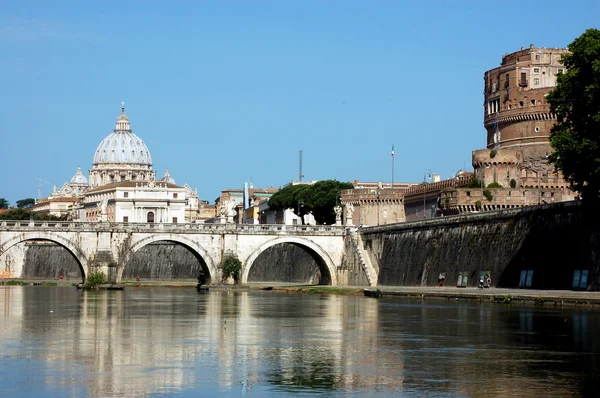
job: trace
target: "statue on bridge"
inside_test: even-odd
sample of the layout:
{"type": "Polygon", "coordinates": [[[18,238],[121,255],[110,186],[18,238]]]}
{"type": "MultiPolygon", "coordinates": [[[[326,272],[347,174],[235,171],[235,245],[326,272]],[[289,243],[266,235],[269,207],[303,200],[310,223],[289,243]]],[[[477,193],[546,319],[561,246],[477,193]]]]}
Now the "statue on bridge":
{"type": "Polygon", "coordinates": [[[354,208],[352,203],[348,203],[345,205],[346,211],[346,225],[351,226],[353,225],[352,216],[353,216],[354,208]]]}
{"type": "Polygon", "coordinates": [[[100,221],[104,222],[108,221],[108,214],[107,210],[108,202],[107,198],[102,200],[101,199],[97,205],[97,206],[100,211],[100,221]]]}
{"type": "Polygon", "coordinates": [[[336,219],[335,225],[340,227],[341,223],[342,214],[342,210],[341,206],[337,205],[334,207],[335,217],[335,221],[336,219]]]}

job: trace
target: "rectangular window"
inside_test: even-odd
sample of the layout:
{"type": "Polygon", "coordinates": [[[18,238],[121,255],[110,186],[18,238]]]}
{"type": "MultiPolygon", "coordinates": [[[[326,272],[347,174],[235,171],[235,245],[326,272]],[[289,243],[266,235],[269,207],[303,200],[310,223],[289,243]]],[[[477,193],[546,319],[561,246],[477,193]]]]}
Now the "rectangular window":
{"type": "Polygon", "coordinates": [[[536,54],[535,57],[536,60],[540,60],[541,58],[541,54],[536,54]]]}
{"type": "Polygon", "coordinates": [[[561,74],[564,73],[564,69],[562,68],[558,68],[557,73],[557,74],[561,74]]]}
{"type": "Polygon", "coordinates": [[[178,198],[178,193],[173,193],[173,198],[178,198]]]}
{"type": "Polygon", "coordinates": [[[540,72],[540,68],[533,68],[533,73],[535,74],[539,74],[540,72]]]}
{"type": "Polygon", "coordinates": [[[123,223],[128,223],[128,216],[123,216],[123,223]]]}
{"type": "Polygon", "coordinates": [[[177,217],[173,217],[172,219],[172,223],[175,224],[177,224],[177,217]]]}
{"type": "Polygon", "coordinates": [[[123,195],[124,198],[128,198],[128,192],[124,192],[123,195]]]}
{"type": "Polygon", "coordinates": [[[535,78],[534,81],[534,85],[536,85],[536,86],[540,84],[540,80],[539,78],[535,78]]]}
{"type": "Polygon", "coordinates": [[[520,81],[519,85],[525,87],[527,86],[527,78],[526,73],[521,73],[520,77],[520,81]]]}

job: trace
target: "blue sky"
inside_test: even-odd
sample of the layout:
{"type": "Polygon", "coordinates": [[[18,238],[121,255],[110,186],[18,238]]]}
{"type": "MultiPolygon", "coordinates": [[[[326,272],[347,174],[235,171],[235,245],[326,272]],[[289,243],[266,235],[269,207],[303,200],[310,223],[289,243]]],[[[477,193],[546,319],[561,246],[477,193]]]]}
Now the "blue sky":
{"type": "Polygon", "coordinates": [[[167,167],[178,184],[198,188],[200,197],[213,203],[222,189],[240,187],[252,179],[255,187],[278,187],[298,177],[298,151],[302,148],[304,180],[337,179],[343,181],[391,181],[391,145],[395,145],[395,181],[420,182],[427,168],[447,178],[461,168],[471,171],[471,151],[486,146],[483,124],[483,72],[498,65],[503,54],[533,43],[540,47],[565,47],[588,28],[599,28],[600,6],[597,1],[492,2],[474,1],[99,1],[56,1],[2,1],[0,5],[0,126],[2,140],[0,195],[12,202],[37,195],[38,177],[49,183],[42,187],[43,196],[70,179],[79,165],[87,176],[97,146],[112,130],[124,100],[134,133],[146,141],[159,179],[167,167]]]}

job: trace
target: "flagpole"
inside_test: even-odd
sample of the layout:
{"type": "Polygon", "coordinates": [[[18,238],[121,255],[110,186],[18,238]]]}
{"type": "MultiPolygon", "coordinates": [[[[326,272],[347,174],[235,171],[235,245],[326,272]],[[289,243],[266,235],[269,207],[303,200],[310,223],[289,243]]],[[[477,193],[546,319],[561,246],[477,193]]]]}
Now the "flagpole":
{"type": "Polygon", "coordinates": [[[394,166],[395,156],[394,149],[394,145],[392,145],[392,170],[391,187],[393,190],[394,186],[394,171],[395,167],[394,166]]]}

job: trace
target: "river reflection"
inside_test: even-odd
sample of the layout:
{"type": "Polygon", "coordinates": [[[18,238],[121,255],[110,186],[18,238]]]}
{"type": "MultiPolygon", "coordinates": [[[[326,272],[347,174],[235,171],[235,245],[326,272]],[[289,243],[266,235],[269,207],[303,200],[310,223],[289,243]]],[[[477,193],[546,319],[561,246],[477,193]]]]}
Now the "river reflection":
{"type": "Polygon", "coordinates": [[[597,396],[600,312],[578,308],[545,308],[433,301],[426,302],[325,295],[299,295],[254,291],[213,291],[200,295],[192,289],[130,288],[123,291],[82,292],[74,288],[33,286],[29,287],[0,287],[0,380],[4,396],[147,396],[151,395],[204,396],[272,396],[320,393],[327,395],[436,396],[597,396]]]}

